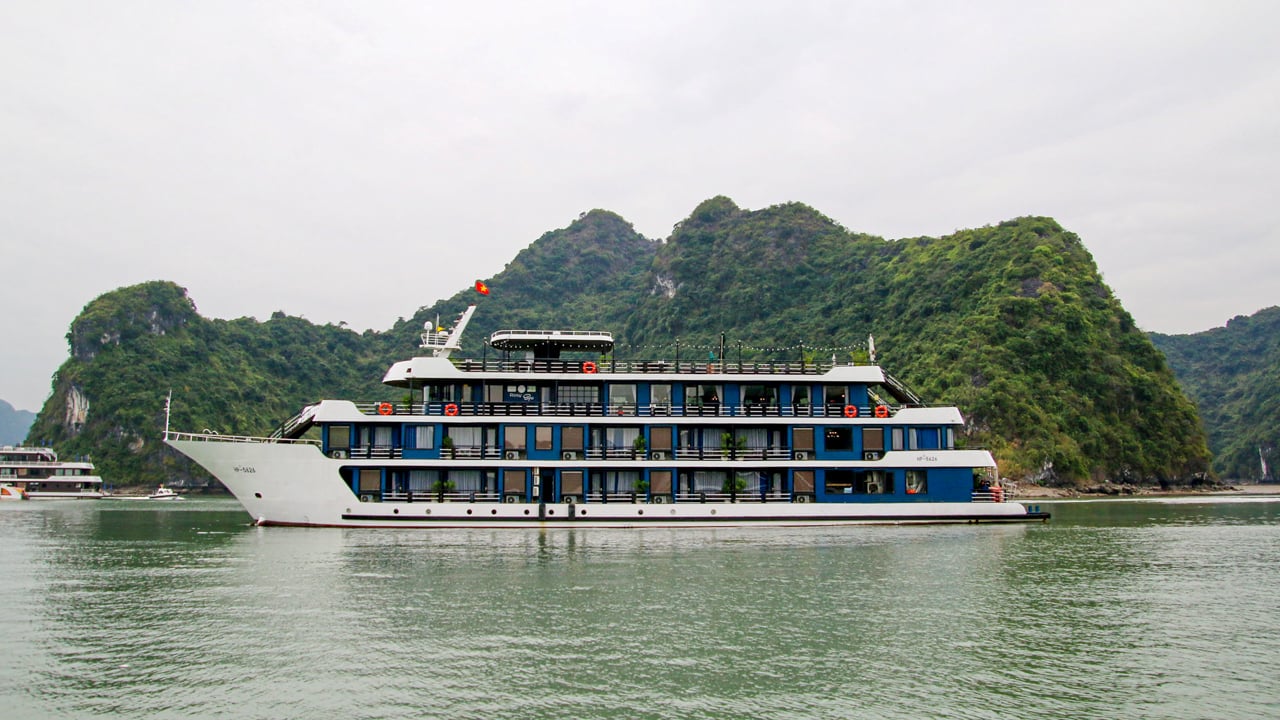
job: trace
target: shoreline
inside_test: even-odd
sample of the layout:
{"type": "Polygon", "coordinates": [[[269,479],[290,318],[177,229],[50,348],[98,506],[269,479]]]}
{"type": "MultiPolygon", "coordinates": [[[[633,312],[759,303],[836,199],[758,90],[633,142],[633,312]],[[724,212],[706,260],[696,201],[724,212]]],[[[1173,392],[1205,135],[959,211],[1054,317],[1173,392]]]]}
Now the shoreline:
{"type": "Polygon", "coordinates": [[[1224,483],[1201,488],[1192,488],[1188,487],[1163,490],[1156,486],[1117,485],[1104,491],[1096,487],[1084,488],[1060,488],[1040,486],[1028,483],[1011,482],[1006,489],[1010,497],[1018,499],[1040,499],[1102,498],[1111,497],[1121,498],[1140,497],[1182,497],[1240,495],[1280,495],[1280,483],[1224,483]]]}

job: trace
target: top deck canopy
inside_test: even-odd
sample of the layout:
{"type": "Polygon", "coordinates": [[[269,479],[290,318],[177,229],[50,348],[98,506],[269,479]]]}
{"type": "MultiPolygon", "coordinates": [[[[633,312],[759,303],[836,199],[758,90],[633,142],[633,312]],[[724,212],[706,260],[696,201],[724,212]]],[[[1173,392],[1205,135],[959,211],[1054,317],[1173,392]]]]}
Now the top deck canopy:
{"type": "Polygon", "coordinates": [[[554,330],[500,330],[493,333],[490,338],[490,345],[497,349],[507,351],[531,351],[539,358],[557,359],[562,351],[570,351],[593,352],[603,354],[612,350],[614,343],[611,333],[594,331],[554,330]]]}

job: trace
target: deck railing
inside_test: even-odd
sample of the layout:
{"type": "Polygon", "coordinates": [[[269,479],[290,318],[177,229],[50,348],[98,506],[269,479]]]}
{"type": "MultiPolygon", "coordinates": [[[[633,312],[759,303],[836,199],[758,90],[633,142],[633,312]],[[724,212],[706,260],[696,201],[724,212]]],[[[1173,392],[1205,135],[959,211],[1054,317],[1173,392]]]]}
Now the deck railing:
{"type": "Polygon", "coordinates": [[[899,409],[894,406],[868,406],[830,405],[688,404],[684,405],[656,404],[557,403],[541,402],[517,403],[493,402],[456,402],[400,403],[369,401],[357,401],[355,406],[365,415],[417,415],[486,416],[643,417],[756,417],[765,418],[848,417],[873,418],[880,407],[881,418],[892,417],[899,409]]]}
{"type": "Polygon", "coordinates": [[[556,373],[609,374],[690,374],[699,375],[714,374],[743,375],[766,374],[797,375],[815,375],[824,373],[836,366],[831,362],[761,362],[743,363],[709,362],[632,361],[524,360],[455,358],[451,360],[457,368],[465,372],[556,373]]]}

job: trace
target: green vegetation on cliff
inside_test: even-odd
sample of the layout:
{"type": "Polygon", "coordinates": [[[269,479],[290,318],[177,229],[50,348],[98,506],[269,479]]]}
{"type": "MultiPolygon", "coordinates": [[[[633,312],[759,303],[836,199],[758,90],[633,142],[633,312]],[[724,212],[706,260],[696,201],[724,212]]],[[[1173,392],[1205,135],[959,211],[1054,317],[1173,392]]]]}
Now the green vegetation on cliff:
{"type": "Polygon", "coordinates": [[[1280,442],[1280,306],[1261,310],[1250,317],[1236,317],[1222,327],[1190,335],[1151,334],[1152,341],[1166,356],[1180,382],[1197,405],[1208,430],[1209,442],[1214,454],[1214,468],[1222,477],[1236,479],[1262,479],[1262,460],[1267,461],[1269,479],[1276,479],[1280,442]]]}
{"type": "Polygon", "coordinates": [[[399,400],[395,390],[377,384],[388,364],[413,354],[423,322],[448,321],[476,298],[482,304],[463,343],[468,352],[482,352],[482,339],[495,329],[517,327],[613,329],[620,355],[674,357],[676,337],[685,348],[717,349],[723,335],[727,353],[792,360],[836,353],[842,360],[864,355],[867,334],[875,334],[879,361],[934,403],[957,403],[970,419],[966,443],[992,447],[1007,474],[1058,483],[1105,480],[1151,481],[1185,479],[1207,471],[1209,453],[1194,407],[1179,390],[1165,362],[1106,287],[1079,239],[1047,218],[1025,218],[948,236],[890,241],[850,232],[811,208],[795,202],[750,212],[719,196],[700,204],[664,243],[647,240],[614,213],[598,210],[536,240],[488,282],[493,294],[480,299],[468,288],[382,333],[355,333],[278,314],[266,323],[201,319],[180,287],[155,282],[109,293],[88,305],[68,335],[73,354],[56,376],[53,395],[36,424],[66,452],[91,453],[114,482],[154,482],[196,471],[158,448],[165,392],[174,388],[174,428],[264,434],[304,404],[325,397],[399,400]]]}

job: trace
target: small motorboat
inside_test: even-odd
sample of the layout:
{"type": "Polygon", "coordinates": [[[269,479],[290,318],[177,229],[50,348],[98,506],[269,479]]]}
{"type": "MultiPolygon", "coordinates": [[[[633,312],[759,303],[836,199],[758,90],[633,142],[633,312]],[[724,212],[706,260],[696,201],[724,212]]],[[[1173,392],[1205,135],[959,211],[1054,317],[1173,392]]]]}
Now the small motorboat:
{"type": "Polygon", "coordinates": [[[171,489],[161,485],[157,490],[148,496],[149,499],[156,500],[182,500],[181,496],[171,489]]]}
{"type": "Polygon", "coordinates": [[[26,495],[24,489],[5,483],[0,486],[0,500],[21,500],[26,499],[26,495]]]}

